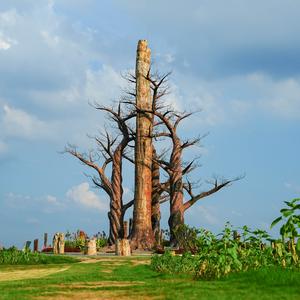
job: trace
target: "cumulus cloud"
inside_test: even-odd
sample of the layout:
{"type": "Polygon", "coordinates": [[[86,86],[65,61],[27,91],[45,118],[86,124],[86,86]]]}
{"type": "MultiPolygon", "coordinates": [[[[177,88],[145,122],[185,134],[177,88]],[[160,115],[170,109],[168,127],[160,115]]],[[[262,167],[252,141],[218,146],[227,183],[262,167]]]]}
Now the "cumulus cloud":
{"type": "Polygon", "coordinates": [[[300,3],[293,0],[286,1],[284,6],[281,1],[262,1],[256,0],[244,3],[238,0],[231,0],[222,5],[218,0],[208,1],[200,1],[194,0],[187,2],[173,1],[171,5],[169,0],[163,2],[156,0],[149,6],[147,0],[126,2],[115,0],[138,25],[141,32],[150,30],[149,36],[167,37],[167,41],[160,42],[161,47],[176,49],[176,56],[178,60],[188,57],[191,62],[190,69],[195,73],[217,78],[221,78],[232,74],[239,75],[257,71],[262,71],[275,76],[299,74],[299,52],[300,44],[297,31],[297,25],[300,15],[300,3]],[[168,13],[172,4],[172,14],[168,13]],[[151,17],[155,13],[155,20],[151,17]],[[155,9],[159,5],[159,10],[155,9]]]}
{"type": "Polygon", "coordinates": [[[96,101],[102,103],[110,103],[111,100],[115,101],[119,99],[121,92],[122,88],[124,88],[126,83],[121,76],[121,72],[116,71],[112,66],[104,64],[99,70],[95,70],[87,69],[86,74],[85,96],[92,101],[96,101]]]}
{"type": "Polygon", "coordinates": [[[272,82],[270,87],[267,92],[270,98],[265,101],[264,105],[272,112],[278,116],[282,117],[286,119],[300,119],[300,79],[290,78],[288,79],[282,80],[278,82],[272,82]]]}
{"type": "Polygon", "coordinates": [[[32,139],[46,136],[48,137],[52,134],[48,126],[44,121],[40,120],[35,116],[28,113],[20,109],[17,109],[8,105],[4,105],[3,108],[4,114],[0,124],[3,129],[4,135],[6,136],[19,137],[28,139],[32,139]]]}
{"type": "Polygon", "coordinates": [[[107,203],[102,200],[97,194],[90,190],[89,183],[85,182],[71,188],[66,194],[67,198],[72,201],[84,207],[91,209],[96,209],[100,211],[107,211],[108,207],[107,203]]]}
{"type": "Polygon", "coordinates": [[[11,44],[7,41],[4,39],[0,37],[0,50],[8,50],[11,46],[11,44]]]}

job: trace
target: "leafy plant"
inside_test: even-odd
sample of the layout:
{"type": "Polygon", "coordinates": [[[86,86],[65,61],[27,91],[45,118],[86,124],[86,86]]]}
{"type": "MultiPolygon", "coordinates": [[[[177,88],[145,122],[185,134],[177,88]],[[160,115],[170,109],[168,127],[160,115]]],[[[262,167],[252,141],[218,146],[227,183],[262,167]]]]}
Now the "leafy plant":
{"type": "Polygon", "coordinates": [[[182,224],[184,225],[179,225],[174,231],[174,235],[176,240],[178,244],[179,249],[183,250],[183,252],[190,252],[194,253],[198,250],[197,236],[199,232],[196,228],[187,226],[188,225],[182,224]]]}
{"type": "Polygon", "coordinates": [[[290,201],[284,201],[287,206],[280,210],[281,216],[277,217],[271,224],[271,228],[280,222],[284,222],[280,228],[280,232],[282,239],[282,246],[278,242],[276,247],[278,255],[282,258],[282,264],[285,265],[287,260],[292,259],[293,263],[297,264],[299,260],[300,246],[300,236],[299,232],[300,228],[300,198],[296,198],[290,201]],[[287,243],[287,250],[286,247],[286,239],[289,239],[287,243]],[[298,238],[297,243],[294,239],[298,238]]]}
{"type": "Polygon", "coordinates": [[[291,201],[290,202],[286,201],[285,202],[288,207],[280,210],[281,216],[280,216],[273,221],[271,225],[271,228],[275,226],[278,222],[284,221],[284,223],[281,227],[280,229],[280,233],[284,241],[285,238],[290,238],[294,239],[295,237],[299,237],[299,233],[298,230],[300,230],[300,198],[296,198],[291,201]]]}
{"type": "Polygon", "coordinates": [[[243,226],[240,233],[232,228],[231,224],[227,222],[224,229],[220,234],[216,235],[207,230],[191,228],[186,225],[179,227],[175,232],[179,247],[184,249],[185,253],[181,256],[173,256],[168,252],[161,256],[152,256],[151,267],[157,271],[167,273],[192,273],[197,278],[212,279],[221,277],[233,272],[238,272],[256,269],[266,267],[280,266],[285,267],[300,267],[298,256],[300,253],[300,238],[296,244],[295,239],[299,237],[300,221],[300,217],[298,213],[300,209],[299,199],[295,199],[289,202],[285,202],[289,207],[281,209],[281,216],[273,221],[272,227],[281,221],[286,221],[279,230],[283,240],[273,240],[267,232],[261,229],[251,230],[248,226],[243,226]],[[194,257],[190,253],[191,251],[195,252],[194,257]]]}

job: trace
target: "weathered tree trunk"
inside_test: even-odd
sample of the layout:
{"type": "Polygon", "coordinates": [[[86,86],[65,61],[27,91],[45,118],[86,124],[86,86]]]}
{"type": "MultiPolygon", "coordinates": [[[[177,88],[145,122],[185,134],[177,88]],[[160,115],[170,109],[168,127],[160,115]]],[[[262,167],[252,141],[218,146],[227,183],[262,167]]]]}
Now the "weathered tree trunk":
{"type": "Polygon", "coordinates": [[[131,250],[130,243],[128,239],[119,239],[116,241],[115,250],[116,248],[115,253],[118,256],[131,256],[131,250]]]}
{"type": "Polygon", "coordinates": [[[139,110],[151,110],[152,106],[152,99],[150,89],[150,83],[146,78],[150,69],[150,51],[145,40],[140,40],[138,43],[136,65],[136,104],[138,111],[136,121],[135,161],[135,190],[133,220],[133,230],[131,238],[132,247],[135,248],[149,249],[153,247],[154,241],[151,220],[152,177],[152,113],[144,113],[139,110]]]}
{"type": "Polygon", "coordinates": [[[153,151],[152,172],[152,209],[151,216],[152,228],[155,240],[156,245],[160,245],[160,222],[161,218],[160,207],[160,199],[161,195],[160,186],[160,174],[159,165],[156,160],[156,152],[153,146],[153,151]]]}
{"type": "Polygon", "coordinates": [[[122,183],[122,145],[120,144],[117,148],[113,155],[112,168],[111,184],[112,190],[112,195],[110,203],[110,211],[109,213],[110,227],[109,244],[114,244],[118,238],[123,238],[123,224],[122,201],[123,192],[122,183]]]}
{"type": "Polygon", "coordinates": [[[182,159],[182,152],[180,140],[173,136],[173,150],[171,155],[170,164],[172,171],[170,175],[170,216],[168,222],[170,229],[170,239],[171,245],[175,245],[176,241],[174,235],[174,230],[180,225],[184,224],[183,188],[182,159]]]}

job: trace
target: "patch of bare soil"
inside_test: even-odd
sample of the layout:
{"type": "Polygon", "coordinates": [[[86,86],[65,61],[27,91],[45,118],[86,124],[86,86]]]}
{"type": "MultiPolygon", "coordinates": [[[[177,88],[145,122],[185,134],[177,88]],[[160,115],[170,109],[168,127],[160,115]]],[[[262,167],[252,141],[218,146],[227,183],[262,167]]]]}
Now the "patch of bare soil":
{"type": "Polygon", "coordinates": [[[85,259],[80,261],[80,263],[87,264],[93,263],[97,263],[101,260],[99,260],[95,258],[96,259],[90,258],[89,259],[85,259]]]}
{"type": "Polygon", "coordinates": [[[162,299],[158,297],[152,297],[148,295],[137,294],[136,292],[120,290],[116,289],[112,291],[104,290],[96,290],[97,288],[114,287],[127,287],[137,285],[141,285],[145,282],[135,281],[103,281],[99,282],[75,283],[54,285],[50,285],[59,289],[63,289],[64,290],[54,294],[45,293],[43,296],[42,295],[33,299],[40,300],[47,300],[78,299],[99,299],[106,300],[104,299],[115,300],[125,300],[134,299],[143,300],[147,300],[162,299]],[[82,289],[89,289],[83,292],[82,289]]]}
{"type": "Polygon", "coordinates": [[[138,265],[148,265],[150,264],[150,260],[149,259],[147,260],[133,260],[132,259],[131,264],[135,266],[138,265]]]}
{"type": "Polygon", "coordinates": [[[108,291],[104,290],[102,291],[98,291],[74,292],[64,292],[60,294],[53,295],[49,295],[41,296],[34,299],[39,300],[55,300],[76,299],[99,300],[99,299],[104,300],[129,300],[133,299],[138,300],[147,300],[162,299],[162,298],[147,296],[149,295],[137,295],[129,292],[121,291],[123,292],[115,291],[108,291]]]}
{"type": "Polygon", "coordinates": [[[87,289],[103,287],[125,287],[145,284],[145,282],[139,281],[99,281],[95,282],[87,282],[81,283],[83,282],[75,283],[64,284],[48,285],[51,287],[61,288],[76,289],[87,289]]]}
{"type": "Polygon", "coordinates": [[[64,271],[68,269],[70,267],[63,267],[59,268],[55,267],[56,268],[48,268],[42,269],[44,268],[34,269],[28,269],[22,270],[10,271],[0,272],[0,282],[3,281],[23,280],[24,279],[39,278],[44,277],[55,273],[64,271]]]}

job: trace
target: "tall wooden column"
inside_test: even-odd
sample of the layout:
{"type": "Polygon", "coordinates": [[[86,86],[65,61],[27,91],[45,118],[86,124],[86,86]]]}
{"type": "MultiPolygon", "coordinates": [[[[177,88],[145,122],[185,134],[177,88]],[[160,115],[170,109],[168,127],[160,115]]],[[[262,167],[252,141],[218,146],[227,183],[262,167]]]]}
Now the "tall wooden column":
{"type": "MultiPolygon", "coordinates": [[[[135,198],[133,216],[133,229],[131,239],[132,248],[151,249],[154,243],[154,239],[151,222],[151,206],[152,184],[152,126],[152,116],[148,113],[138,112],[136,120],[135,162],[135,198]]],[[[150,63],[151,53],[146,40],[140,40],[137,47],[136,70],[136,105],[138,109],[151,110],[152,108],[152,99],[150,89],[150,83],[146,78],[150,68],[150,63]]]]}

